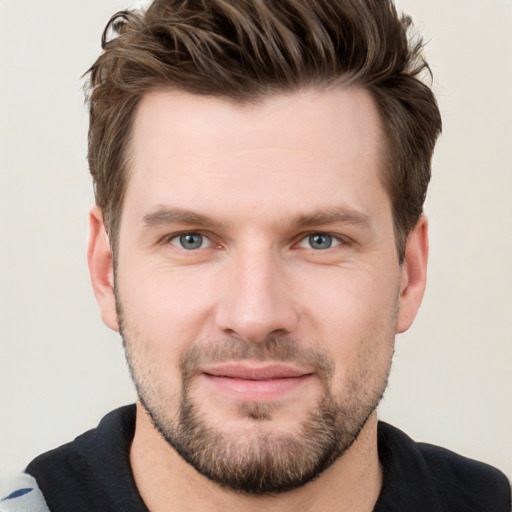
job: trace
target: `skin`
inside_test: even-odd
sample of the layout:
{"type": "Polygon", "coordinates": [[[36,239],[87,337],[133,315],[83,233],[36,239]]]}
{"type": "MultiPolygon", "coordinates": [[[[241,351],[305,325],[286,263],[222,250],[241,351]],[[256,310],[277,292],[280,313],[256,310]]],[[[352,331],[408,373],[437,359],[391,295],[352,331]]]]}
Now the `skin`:
{"type": "MultiPolygon", "coordinates": [[[[132,165],[122,212],[115,286],[123,309],[123,331],[138,383],[148,389],[170,422],[177,421],[181,390],[180,358],[194,346],[210,348],[229,339],[255,347],[271,337],[292,339],[301,350],[319,350],[333,365],[327,383],[303,364],[299,369],[308,377],[295,379],[285,389],[244,378],[234,382],[208,377],[204,365],[191,374],[191,398],[209,427],[225,434],[242,449],[246,440],[272,439],[281,434],[298,436],[309,413],[317,406],[324,386],[343,404],[352,408],[384,387],[390,366],[395,334],[407,330],[414,319],[425,289],[428,246],[426,218],[421,217],[408,239],[404,264],[400,265],[396,251],[390,202],[380,179],[383,146],[379,115],[369,94],[358,87],[332,90],[304,90],[292,94],[271,96],[260,103],[242,106],[217,98],[198,97],[180,92],[159,91],[144,97],[133,126],[132,165]],[[200,232],[206,237],[204,245],[193,251],[180,247],[179,234],[200,232]],[[309,237],[313,232],[333,235],[333,246],[322,251],[311,246],[309,237]],[[246,411],[262,404],[271,411],[265,421],[257,420],[246,411]]],[[[312,483],[283,494],[250,496],[228,490],[205,478],[181,458],[155,428],[139,402],[135,435],[130,456],[137,487],[151,512],[172,511],[241,510],[319,511],[326,510],[372,511],[382,484],[376,441],[377,418],[374,410],[353,445],[312,483]]],[[[119,331],[115,300],[112,257],[100,210],[95,206],[90,215],[91,232],[89,259],[92,282],[105,324],[119,331]]],[[[240,363],[249,372],[276,361],[258,361],[250,358],[240,363]]]]}

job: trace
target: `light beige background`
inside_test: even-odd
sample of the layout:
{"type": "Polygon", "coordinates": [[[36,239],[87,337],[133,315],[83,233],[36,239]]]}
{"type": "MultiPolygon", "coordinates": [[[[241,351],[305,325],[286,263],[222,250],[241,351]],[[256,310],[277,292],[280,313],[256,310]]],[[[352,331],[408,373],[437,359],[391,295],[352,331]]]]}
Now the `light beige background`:
{"type": "MultiPolygon", "coordinates": [[[[126,6],[125,0],[96,0],[89,2],[70,0],[0,0],[0,476],[23,468],[33,456],[69,440],[94,425],[108,410],[134,400],[118,336],[102,325],[90,287],[86,265],[87,213],[92,203],[92,189],[85,160],[87,115],[82,99],[80,77],[98,53],[101,30],[112,13],[126,6]]],[[[498,466],[512,478],[512,151],[512,42],[512,2],[508,0],[400,0],[401,7],[414,14],[430,43],[428,49],[444,119],[444,134],[435,155],[434,172],[427,208],[431,223],[431,254],[429,283],[424,304],[412,331],[399,337],[391,383],[379,415],[419,440],[436,443],[498,466]]]]}

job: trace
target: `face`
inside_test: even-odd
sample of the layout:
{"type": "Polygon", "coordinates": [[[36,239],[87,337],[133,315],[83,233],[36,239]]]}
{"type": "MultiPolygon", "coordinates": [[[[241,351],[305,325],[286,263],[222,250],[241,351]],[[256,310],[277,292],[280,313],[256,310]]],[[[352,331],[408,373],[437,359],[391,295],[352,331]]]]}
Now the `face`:
{"type": "Polygon", "coordinates": [[[117,314],[108,291],[100,302],[106,324],[121,330],[131,371],[141,401],[157,429],[177,452],[198,471],[219,484],[244,493],[284,492],[312,480],[347,451],[373,414],[386,386],[396,331],[407,328],[420,301],[406,300],[413,264],[400,266],[395,247],[391,206],[380,179],[383,150],[379,117],[371,97],[362,89],[352,88],[341,90],[311,90],[268,98],[262,103],[242,106],[218,99],[173,92],[155,92],[144,98],[136,115],[133,131],[132,160],[121,220],[115,278],[117,314]]]}

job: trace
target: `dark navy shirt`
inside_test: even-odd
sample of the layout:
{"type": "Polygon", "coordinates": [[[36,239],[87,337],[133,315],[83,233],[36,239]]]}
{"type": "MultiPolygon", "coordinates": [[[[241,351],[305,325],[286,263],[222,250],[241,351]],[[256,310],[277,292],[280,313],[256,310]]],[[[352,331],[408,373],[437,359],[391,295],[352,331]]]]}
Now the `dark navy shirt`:
{"type": "MultiPolygon", "coordinates": [[[[439,447],[415,442],[399,430],[380,421],[378,429],[378,442],[379,456],[384,472],[383,488],[373,512],[511,512],[510,484],[505,476],[495,468],[460,456],[439,447]]],[[[135,428],[135,405],[113,411],[102,420],[97,428],[87,432],[72,442],[38,457],[30,463],[26,471],[36,479],[51,512],[149,512],[136,488],[129,460],[129,451],[135,428]]]]}

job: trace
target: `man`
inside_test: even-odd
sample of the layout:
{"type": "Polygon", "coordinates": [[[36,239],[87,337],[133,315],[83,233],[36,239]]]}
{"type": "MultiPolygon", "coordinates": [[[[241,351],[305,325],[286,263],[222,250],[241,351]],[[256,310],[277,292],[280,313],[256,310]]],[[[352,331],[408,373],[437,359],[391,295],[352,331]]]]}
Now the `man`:
{"type": "Polygon", "coordinates": [[[399,19],[391,2],[379,0],[155,1],[143,15],[125,11],[114,17],[104,33],[104,52],[90,70],[90,105],[89,160],[97,203],[90,216],[89,266],[93,285],[105,325],[121,333],[139,400],[136,406],[114,411],[93,431],[56,450],[38,457],[26,468],[30,483],[15,490],[0,507],[8,507],[40,495],[50,510],[196,511],[226,509],[378,511],[510,510],[510,488],[504,476],[492,468],[433,446],[416,444],[399,430],[377,421],[376,409],[387,384],[396,333],[410,328],[424,293],[428,250],[427,221],[421,212],[430,176],[430,159],[442,125],[435,99],[418,75],[427,68],[418,45],[407,44],[408,19],[399,19]]]}

